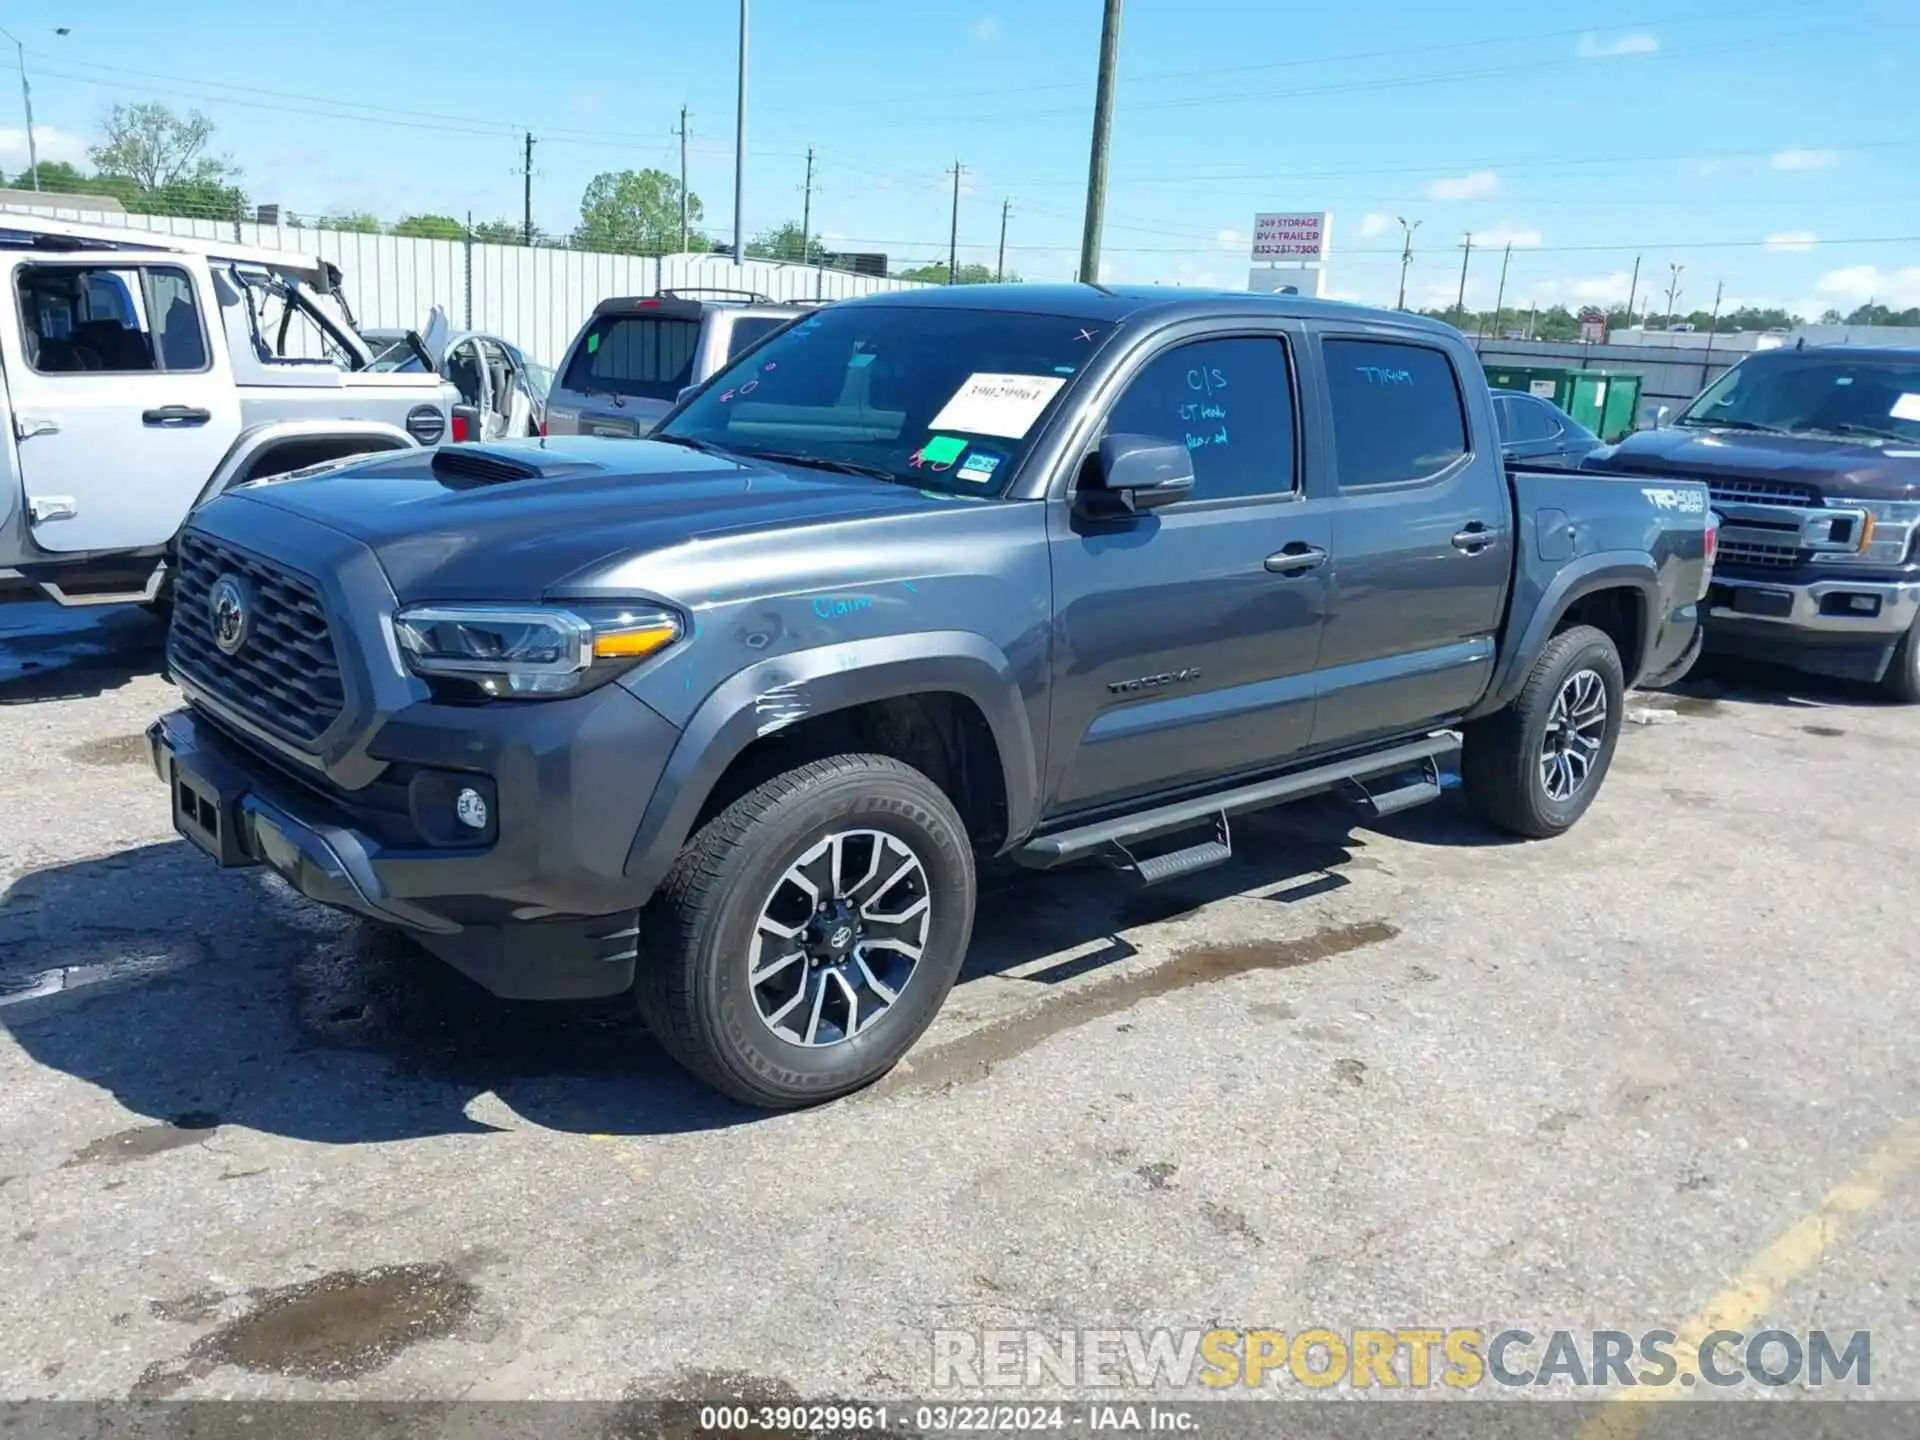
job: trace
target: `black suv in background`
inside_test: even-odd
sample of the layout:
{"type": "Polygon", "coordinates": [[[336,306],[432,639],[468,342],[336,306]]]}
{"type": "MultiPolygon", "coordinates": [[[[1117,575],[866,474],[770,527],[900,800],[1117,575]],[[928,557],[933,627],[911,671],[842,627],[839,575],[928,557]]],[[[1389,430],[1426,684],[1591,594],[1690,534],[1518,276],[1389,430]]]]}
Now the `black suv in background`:
{"type": "Polygon", "coordinates": [[[1037,868],[1101,859],[1149,885],[1229,860],[1232,816],[1330,790],[1376,817],[1435,799],[1457,751],[1466,800],[1494,826],[1546,837],[1573,826],[1602,787],[1633,681],[1670,675],[1690,662],[1710,568],[1711,525],[1704,486],[1506,468],[1482,369],[1458,331],[1424,319],[1292,297],[1035,285],[940,288],[840,302],[787,327],[694,392],[642,443],[582,438],[447,448],[236,493],[200,509],[184,541],[170,663],[187,704],[149,732],[178,830],[225,865],[268,864],[308,896],[400,927],[497,992],[526,998],[633,993],[665,1048],[725,1092],[760,1105],[802,1105],[854,1089],[887,1070],[931,1021],[961,967],[974,919],[976,860],[1000,856],[1037,868]]]}
{"type": "Polygon", "coordinates": [[[1590,457],[1594,468],[1704,480],[1723,522],[1705,633],[1705,650],[1785,663],[1812,673],[1877,683],[1900,702],[1920,702],[1920,436],[1920,349],[1853,346],[1799,347],[1757,352],[1728,371],[1665,428],[1636,434],[1590,457]]]}
{"type": "Polygon", "coordinates": [[[600,302],[563,357],[546,402],[546,434],[635,438],[645,434],[673,407],[684,390],[702,382],[766,335],[816,306],[803,302],[777,302],[751,291],[682,288],[647,297],[615,298],[600,302]]]}

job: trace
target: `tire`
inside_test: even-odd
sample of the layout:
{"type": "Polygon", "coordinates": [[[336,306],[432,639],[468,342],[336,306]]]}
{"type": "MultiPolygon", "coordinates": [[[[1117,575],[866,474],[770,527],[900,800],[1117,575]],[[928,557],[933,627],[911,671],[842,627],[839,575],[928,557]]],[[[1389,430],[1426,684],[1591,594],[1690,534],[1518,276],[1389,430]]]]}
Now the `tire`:
{"type": "Polygon", "coordinates": [[[1524,838],[1549,838],[1563,833],[1579,820],[1600,789],[1614,753],[1624,715],[1624,672],[1615,644],[1604,632],[1589,626],[1575,626],[1554,636],[1540,654],[1519,694],[1506,708],[1465,728],[1461,770],[1463,791],[1470,808],[1487,823],[1524,838]],[[1587,754],[1586,769],[1569,793],[1556,793],[1577,767],[1570,759],[1550,777],[1547,761],[1550,733],[1556,737],[1555,750],[1587,754]],[[1574,740],[1555,712],[1564,692],[1578,717],[1582,711],[1590,718],[1574,740]],[[1605,712],[1592,724],[1593,680],[1597,681],[1605,712]],[[1583,740],[1597,740],[1597,748],[1586,750],[1583,740]],[[1582,675],[1592,679],[1575,686],[1582,675]]]}
{"type": "Polygon", "coordinates": [[[691,837],[641,918],[642,955],[634,990],[643,1016],[665,1050],[696,1076],[733,1099],[761,1108],[790,1109],[817,1104],[863,1088],[887,1072],[925,1031],[957,978],[971,935],[977,892],[966,827],[945,794],[924,774],[888,756],[852,753],[813,761],[772,777],[729,805],[691,837]],[[822,917],[807,889],[852,897],[822,917]],[[919,958],[906,969],[906,951],[886,942],[919,947],[919,958]],[[803,958],[780,965],[791,945],[803,958]],[[790,941],[780,931],[805,923],[790,941]],[[837,863],[843,885],[830,883],[837,863]]]}
{"type": "Polygon", "coordinates": [[[1920,704],[1920,619],[1901,638],[1896,647],[1887,671],[1881,681],[1881,689],[1886,696],[1896,702],[1904,704],[1920,704]]]}

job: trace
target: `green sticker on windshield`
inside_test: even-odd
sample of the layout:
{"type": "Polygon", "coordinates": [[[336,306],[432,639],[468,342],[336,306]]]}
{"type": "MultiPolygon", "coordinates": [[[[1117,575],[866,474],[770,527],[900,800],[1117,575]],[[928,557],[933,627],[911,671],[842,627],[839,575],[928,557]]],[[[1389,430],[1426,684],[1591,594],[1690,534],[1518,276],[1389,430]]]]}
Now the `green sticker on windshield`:
{"type": "Polygon", "coordinates": [[[597,353],[600,344],[601,336],[597,333],[590,334],[587,340],[586,347],[589,354],[597,353]]]}
{"type": "Polygon", "coordinates": [[[959,458],[968,448],[968,442],[957,438],[941,436],[933,436],[921,447],[921,456],[927,463],[935,465],[948,465],[959,458]]]}

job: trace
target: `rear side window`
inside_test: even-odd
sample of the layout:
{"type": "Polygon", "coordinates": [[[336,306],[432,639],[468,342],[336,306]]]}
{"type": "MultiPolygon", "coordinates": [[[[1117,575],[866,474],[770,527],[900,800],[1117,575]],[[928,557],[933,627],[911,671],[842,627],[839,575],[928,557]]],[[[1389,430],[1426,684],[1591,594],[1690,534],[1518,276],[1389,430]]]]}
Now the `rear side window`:
{"type": "Polygon", "coordinates": [[[729,328],[728,357],[737,356],[767,334],[786,322],[784,317],[776,318],[741,317],[734,320],[729,328]]]}
{"type": "Polygon", "coordinates": [[[1441,350],[1418,345],[1366,340],[1330,339],[1323,342],[1340,486],[1351,488],[1418,481],[1435,476],[1468,453],[1467,434],[1462,393],[1452,364],[1441,350]]]}
{"type": "Polygon", "coordinates": [[[1554,438],[1558,429],[1551,412],[1540,402],[1528,397],[1509,401],[1513,422],[1507,438],[1523,442],[1544,441],[1554,438]]]}
{"type": "Polygon", "coordinates": [[[671,401],[690,383],[700,328],[696,320],[658,316],[602,316],[594,319],[577,347],[562,384],[574,392],[595,392],[671,401]]]}

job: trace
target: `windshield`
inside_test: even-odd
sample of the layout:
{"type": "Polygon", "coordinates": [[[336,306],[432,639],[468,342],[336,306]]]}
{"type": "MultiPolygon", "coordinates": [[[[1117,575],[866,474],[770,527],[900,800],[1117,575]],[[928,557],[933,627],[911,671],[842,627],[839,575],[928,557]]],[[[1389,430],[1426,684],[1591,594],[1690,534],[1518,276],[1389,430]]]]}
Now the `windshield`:
{"type": "Polygon", "coordinates": [[[998,495],[1057,405],[1061,394],[1110,332],[1110,326],[1050,315],[863,304],[827,309],[804,319],[716,377],[655,435],[717,446],[738,454],[778,454],[783,460],[863,467],[913,486],[969,495],[998,495]]]}
{"type": "Polygon", "coordinates": [[[1726,373],[1691,405],[1677,422],[1684,425],[1837,435],[1851,438],[1920,441],[1920,361],[1789,351],[1750,358],[1726,373]]]}

